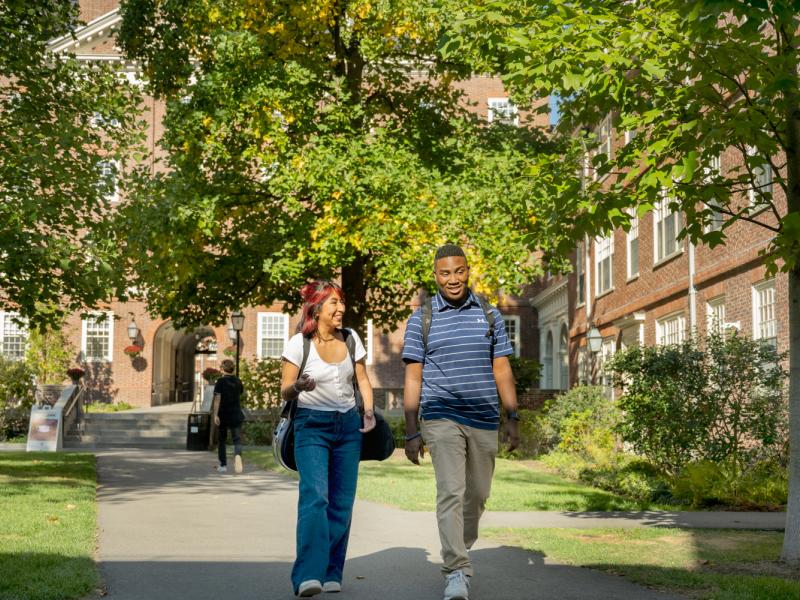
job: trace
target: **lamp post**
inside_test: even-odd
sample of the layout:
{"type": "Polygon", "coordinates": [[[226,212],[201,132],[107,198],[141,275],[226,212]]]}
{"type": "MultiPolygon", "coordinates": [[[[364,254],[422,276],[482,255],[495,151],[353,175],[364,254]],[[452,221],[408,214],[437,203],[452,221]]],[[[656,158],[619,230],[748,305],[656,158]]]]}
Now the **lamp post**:
{"type": "Polygon", "coordinates": [[[245,317],[241,310],[238,309],[231,314],[231,327],[236,333],[236,376],[239,377],[239,367],[240,345],[240,332],[242,331],[245,317]]]}

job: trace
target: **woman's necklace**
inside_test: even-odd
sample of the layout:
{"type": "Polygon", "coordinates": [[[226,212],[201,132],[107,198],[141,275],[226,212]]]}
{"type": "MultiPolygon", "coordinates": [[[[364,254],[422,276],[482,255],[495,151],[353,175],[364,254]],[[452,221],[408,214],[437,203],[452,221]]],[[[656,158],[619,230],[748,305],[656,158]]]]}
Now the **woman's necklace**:
{"type": "Polygon", "coordinates": [[[329,342],[335,340],[336,338],[337,337],[333,336],[329,338],[323,338],[318,332],[317,335],[317,339],[321,342],[329,342]]]}

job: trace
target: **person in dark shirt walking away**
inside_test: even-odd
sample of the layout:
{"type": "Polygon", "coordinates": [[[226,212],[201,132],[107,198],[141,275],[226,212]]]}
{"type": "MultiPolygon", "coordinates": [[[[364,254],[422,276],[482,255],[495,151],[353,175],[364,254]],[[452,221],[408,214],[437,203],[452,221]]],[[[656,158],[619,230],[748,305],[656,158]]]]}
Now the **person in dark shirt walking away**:
{"type": "Polygon", "coordinates": [[[213,420],[219,431],[218,452],[219,464],[215,469],[221,473],[227,472],[227,463],[226,446],[228,430],[230,430],[234,447],[234,467],[237,474],[243,471],[241,436],[242,425],[244,417],[240,402],[243,391],[243,385],[240,379],[234,375],[235,366],[232,360],[227,359],[222,361],[221,368],[224,374],[215,382],[213,401],[213,420]]]}
{"type": "Polygon", "coordinates": [[[498,446],[499,411],[498,394],[506,413],[506,425],[511,450],[519,444],[516,390],[508,356],[513,353],[501,314],[468,288],[469,268],[464,252],[460,247],[449,244],[437,249],[434,260],[434,274],[439,292],[410,317],[406,329],[403,353],[405,364],[404,410],[406,421],[405,452],[408,459],[417,465],[424,452],[422,437],[431,454],[437,489],[437,518],[442,550],[442,571],[446,579],[444,600],[468,600],[469,580],[473,571],[468,551],[477,539],[479,521],[489,496],[498,446]],[[418,416],[422,419],[420,432],[418,422],[418,416]]]}

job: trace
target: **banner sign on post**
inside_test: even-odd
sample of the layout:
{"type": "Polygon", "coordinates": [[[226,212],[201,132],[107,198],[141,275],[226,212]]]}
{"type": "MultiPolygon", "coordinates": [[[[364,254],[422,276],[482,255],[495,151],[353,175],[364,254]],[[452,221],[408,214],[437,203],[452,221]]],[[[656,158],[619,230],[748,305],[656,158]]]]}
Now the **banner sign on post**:
{"type": "Polygon", "coordinates": [[[31,410],[30,422],[27,445],[27,451],[61,451],[62,437],[61,433],[62,425],[62,407],[58,406],[51,408],[44,407],[40,408],[34,406],[31,410]]]}

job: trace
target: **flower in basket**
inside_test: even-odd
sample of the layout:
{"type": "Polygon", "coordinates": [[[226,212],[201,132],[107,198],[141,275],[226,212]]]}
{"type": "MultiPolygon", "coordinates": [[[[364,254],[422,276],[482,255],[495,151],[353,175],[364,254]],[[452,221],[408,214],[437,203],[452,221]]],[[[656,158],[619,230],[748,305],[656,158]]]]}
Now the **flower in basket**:
{"type": "Polygon", "coordinates": [[[231,345],[226,347],[223,351],[224,356],[232,357],[234,356],[236,351],[236,347],[233,345],[231,345]]]}
{"type": "Polygon", "coordinates": [[[137,357],[142,351],[142,347],[136,344],[132,344],[124,348],[123,351],[125,354],[131,357],[137,357]]]}
{"type": "Polygon", "coordinates": [[[71,380],[76,381],[80,379],[84,374],[84,370],[78,367],[74,367],[67,370],[66,373],[71,380]]]}
{"type": "Polygon", "coordinates": [[[218,369],[211,367],[207,367],[202,373],[202,377],[209,383],[213,383],[222,376],[222,372],[218,369]]]}

